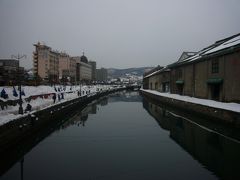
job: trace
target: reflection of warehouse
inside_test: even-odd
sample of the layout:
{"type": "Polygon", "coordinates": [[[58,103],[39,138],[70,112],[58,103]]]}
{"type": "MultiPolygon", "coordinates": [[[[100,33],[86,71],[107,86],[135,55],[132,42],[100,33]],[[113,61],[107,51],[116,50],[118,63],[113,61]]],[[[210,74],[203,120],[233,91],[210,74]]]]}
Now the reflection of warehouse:
{"type": "Polygon", "coordinates": [[[114,94],[114,96],[113,96],[108,100],[111,102],[120,102],[118,101],[127,102],[142,102],[142,98],[143,97],[139,96],[139,92],[137,91],[122,91],[124,92],[119,92],[114,94]]]}
{"type": "Polygon", "coordinates": [[[101,106],[104,106],[108,104],[108,97],[101,98],[101,101],[99,102],[101,106]]]}
{"type": "Polygon", "coordinates": [[[159,106],[149,102],[149,101],[144,98],[143,99],[143,108],[147,110],[150,115],[153,116],[161,127],[166,130],[170,130],[170,119],[171,115],[170,117],[168,110],[167,112],[166,109],[162,108],[159,106]]]}
{"type": "Polygon", "coordinates": [[[238,78],[240,75],[240,34],[238,34],[233,36],[217,41],[213,44],[203,49],[196,53],[194,52],[184,52],[178,61],[163,68],[157,70],[149,74],[145,74],[143,82],[145,89],[151,89],[156,90],[162,92],[169,92],[176,94],[191,96],[199,98],[211,99],[220,101],[233,102],[240,102],[240,84],[238,78]]]}
{"type": "Polygon", "coordinates": [[[238,176],[239,177],[238,173],[240,169],[239,167],[240,155],[237,154],[240,150],[240,144],[237,142],[215,133],[207,131],[192,123],[180,118],[174,118],[171,124],[170,137],[188,152],[202,164],[209,169],[224,179],[227,177],[232,177],[233,179],[238,176]]]}
{"type": "MultiPolygon", "coordinates": [[[[224,179],[227,177],[232,177],[232,179],[240,179],[238,178],[234,178],[240,176],[238,173],[240,169],[239,165],[240,157],[239,153],[240,149],[240,143],[236,140],[234,140],[218,133],[214,133],[214,131],[209,131],[196,124],[195,123],[180,117],[176,117],[170,114],[165,110],[158,106],[149,102],[145,98],[143,102],[143,107],[155,118],[160,126],[170,132],[170,137],[178,144],[208,169],[212,171],[224,179]]],[[[200,122],[204,121],[202,118],[200,122]]]]}

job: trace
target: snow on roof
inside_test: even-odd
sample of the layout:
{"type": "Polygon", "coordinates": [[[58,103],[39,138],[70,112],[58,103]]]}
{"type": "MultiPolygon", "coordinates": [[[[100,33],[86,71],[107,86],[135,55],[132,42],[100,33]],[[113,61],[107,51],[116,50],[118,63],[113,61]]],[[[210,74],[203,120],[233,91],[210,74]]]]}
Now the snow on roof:
{"type": "Polygon", "coordinates": [[[234,35],[234,36],[223,39],[224,40],[217,41],[213,44],[201,50],[194,55],[180,61],[178,61],[168,66],[170,66],[176,65],[180,64],[194,61],[200,59],[204,56],[204,57],[212,53],[214,53],[225,49],[228,48],[235,46],[240,44],[240,34],[236,35],[234,35]]]}
{"type": "Polygon", "coordinates": [[[203,56],[201,55],[208,51],[212,49],[212,48],[216,46],[210,46],[208,47],[203,49],[199,51],[199,52],[192,56],[186,59],[182,60],[182,62],[191,62],[199,59],[203,56]]]}
{"type": "Polygon", "coordinates": [[[165,93],[157,92],[159,91],[150,90],[140,89],[143,91],[160,96],[166,97],[174,99],[191,103],[198,104],[210,107],[227,110],[236,112],[240,113],[240,104],[236,103],[230,103],[220,102],[212,100],[206,99],[202,99],[188,96],[184,96],[176,94],[165,93]]]}
{"type": "Polygon", "coordinates": [[[204,55],[206,54],[210,54],[216,52],[230,47],[235,46],[239,44],[240,44],[240,35],[239,35],[235,37],[225,42],[224,42],[220,45],[214,48],[213,48],[210,50],[204,53],[204,55]]]}
{"type": "Polygon", "coordinates": [[[187,52],[188,55],[191,56],[195,55],[197,52],[187,52]]]}
{"type": "Polygon", "coordinates": [[[185,51],[187,52],[183,52],[178,60],[178,62],[183,61],[188,58],[195,55],[196,54],[198,53],[196,52],[191,52],[185,51]]]}
{"type": "Polygon", "coordinates": [[[152,76],[156,74],[161,71],[161,69],[156,71],[155,71],[152,73],[144,77],[145,78],[151,77],[152,76]]]}
{"type": "Polygon", "coordinates": [[[169,71],[171,70],[167,67],[164,67],[159,70],[155,71],[152,73],[142,78],[147,78],[152,76],[160,72],[169,71]]]}

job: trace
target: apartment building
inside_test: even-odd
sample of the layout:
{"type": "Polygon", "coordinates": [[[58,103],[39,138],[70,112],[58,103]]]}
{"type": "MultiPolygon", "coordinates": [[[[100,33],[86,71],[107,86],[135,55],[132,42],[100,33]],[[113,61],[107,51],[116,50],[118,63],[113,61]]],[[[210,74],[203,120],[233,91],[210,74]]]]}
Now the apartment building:
{"type": "Polygon", "coordinates": [[[90,63],[89,65],[88,59],[84,54],[83,52],[83,54],[80,58],[80,56],[72,57],[76,62],[76,81],[78,82],[82,82],[89,83],[92,79],[92,67],[90,63]]]}
{"type": "Polygon", "coordinates": [[[95,61],[91,61],[89,62],[87,57],[83,54],[82,56],[78,56],[72,57],[66,53],[64,52],[53,51],[51,47],[45,45],[38,42],[37,44],[34,44],[35,48],[35,50],[33,53],[33,59],[34,67],[33,69],[35,77],[39,77],[49,83],[59,83],[59,82],[63,83],[70,82],[74,84],[81,82],[89,83],[91,81],[95,79],[96,75],[96,63],[95,61]]]}
{"type": "Polygon", "coordinates": [[[62,80],[60,81],[65,83],[68,82],[75,83],[76,79],[76,61],[75,59],[70,57],[67,53],[60,53],[59,56],[59,79],[62,80]]]}
{"type": "Polygon", "coordinates": [[[35,48],[35,50],[33,53],[33,62],[34,66],[33,67],[34,75],[39,77],[43,80],[45,80],[51,83],[57,83],[59,80],[59,55],[60,55],[57,51],[53,51],[50,47],[43,44],[40,44],[39,42],[36,44],[34,44],[35,48]]]}

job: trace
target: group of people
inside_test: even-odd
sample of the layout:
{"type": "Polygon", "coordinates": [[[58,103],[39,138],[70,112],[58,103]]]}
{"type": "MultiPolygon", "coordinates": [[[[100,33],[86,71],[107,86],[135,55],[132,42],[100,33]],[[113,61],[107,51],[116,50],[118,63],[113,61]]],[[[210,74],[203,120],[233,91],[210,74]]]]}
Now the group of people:
{"type": "Polygon", "coordinates": [[[58,97],[58,101],[61,101],[61,99],[64,99],[64,93],[60,93],[56,95],[56,93],[54,93],[52,97],[54,104],[56,101],[57,96],[58,97]]]}
{"type": "MultiPolygon", "coordinates": [[[[53,98],[53,103],[56,103],[56,99],[58,99],[58,101],[62,101],[60,100],[64,99],[64,93],[66,92],[61,92],[66,90],[66,87],[57,87],[59,88],[54,87],[56,92],[58,93],[53,93],[52,100],[53,98]]],[[[0,94],[0,98],[1,97],[5,99],[9,98],[8,97],[8,95],[4,89],[3,88],[0,94]]],[[[83,95],[85,94],[83,93],[90,94],[90,90],[86,91],[87,92],[81,91],[80,90],[78,91],[77,92],[78,97],[82,96],[83,95]]],[[[3,111],[6,108],[8,108],[4,106],[8,106],[6,105],[8,104],[0,100],[0,106],[3,111]]],[[[31,103],[27,103],[27,105],[25,109],[25,112],[30,112],[32,110],[32,106],[29,104],[31,103]]],[[[15,97],[17,93],[14,87],[13,94],[15,97]]],[[[24,90],[23,92],[24,94],[21,95],[25,95],[24,90]]],[[[73,88],[69,89],[72,90],[72,89],[73,88]]]]}
{"type": "MultiPolygon", "coordinates": [[[[8,99],[9,97],[8,93],[6,92],[4,88],[1,90],[0,97],[4,99],[8,99]]],[[[13,87],[13,91],[12,92],[14,97],[18,97],[19,96],[16,89],[14,88],[16,87],[13,87]]],[[[18,93],[21,93],[22,96],[25,96],[25,93],[23,89],[18,93]]]]}
{"type": "Polygon", "coordinates": [[[8,99],[8,95],[5,90],[6,89],[2,89],[0,96],[0,97],[4,99],[8,99]]]}

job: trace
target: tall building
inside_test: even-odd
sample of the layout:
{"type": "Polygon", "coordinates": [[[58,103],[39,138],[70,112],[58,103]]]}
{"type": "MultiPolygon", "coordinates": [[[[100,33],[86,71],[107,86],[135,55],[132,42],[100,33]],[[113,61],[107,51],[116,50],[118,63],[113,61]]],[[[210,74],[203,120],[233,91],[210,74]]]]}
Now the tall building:
{"type": "Polygon", "coordinates": [[[34,43],[35,49],[33,53],[33,60],[34,66],[33,71],[36,78],[40,78],[51,83],[58,83],[60,79],[62,83],[70,82],[73,84],[81,82],[85,82],[88,83],[96,77],[96,62],[92,61],[89,62],[87,57],[83,54],[80,58],[80,56],[71,57],[66,53],[60,53],[51,49],[51,47],[39,43],[35,44],[34,43]]]}
{"type": "Polygon", "coordinates": [[[84,52],[80,59],[80,79],[81,81],[85,81],[88,82],[92,80],[92,68],[90,64],[88,64],[88,59],[84,54],[84,52]]]}
{"type": "Polygon", "coordinates": [[[103,68],[99,69],[96,69],[96,80],[99,81],[107,81],[108,75],[107,69],[103,68]]]}
{"type": "Polygon", "coordinates": [[[59,53],[56,51],[54,51],[49,47],[43,44],[40,44],[39,42],[36,44],[34,44],[35,48],[35,50],[33,53],[34,72],[35,77],[36,76],[39,76],[41,79],[46,80],[52,83],[54,83],[58,82],[59,76],[59,53]]]}
{"type": "Polygon", "coordinates": [[[91,81],[92,79],[92,67],[88,62],[88,61],[87,57],[83,54],[81,57],[77,56],[71,58],[75,59],[76,63],[76,81],[78,82],[82,81],[80,82],[85,82],[87,83],[91,81]]]}
{"type": "Polygon", "coordinates": [[[75,72],[76,76],[76,83],[80,83],[80,61],[81,63],[80,58],[81,60],[80,56],[73,56],[75,57],[71,57],[71,59],[74,59],[76,63],[76,74],[75,72]]]}
{"type": "Polygon", "coordinates": [[[60,53],[59,58],[59,78],[61,81],[62,82],[68,82],[75,83],[76,79],[76,61],[75,59],[70,57],[67,53],[60,53]]]}
{"type": "Polygon", "coordinates": [[[15,86],[13,85],[18,85],[20,81],[23,81],[24,77],[24,68],[19,66],[19,60],[13,59],[0,59],[0,86],[8,85],[15,86]]]}
{"type": "Polygon", "coordinates": [[[96,81],[96,62],[94,61],[89,61],[89,63],[92,67],[92,80],[95,81],[96,81]]]}

